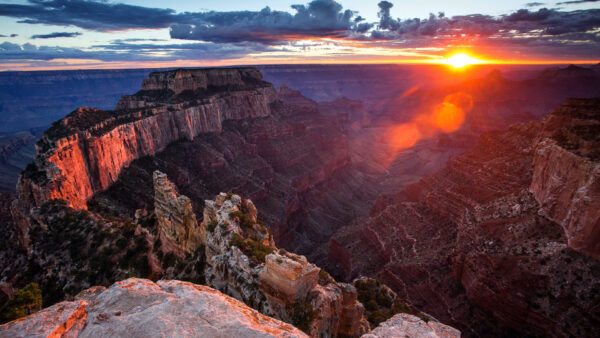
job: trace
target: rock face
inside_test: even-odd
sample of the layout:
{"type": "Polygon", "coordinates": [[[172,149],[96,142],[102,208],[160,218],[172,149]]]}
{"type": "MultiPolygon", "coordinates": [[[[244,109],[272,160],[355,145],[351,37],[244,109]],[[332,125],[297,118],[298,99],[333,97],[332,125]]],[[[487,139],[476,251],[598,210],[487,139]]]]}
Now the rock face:
{"type": "Polygon", "coordinates": [[[600,100],[576,100],[572,99],[555,111],[546,121],[541,135],[542,139],[537,147],[534,158],[534,170],[530,190],[541,205],[541,212],[564,227],[569,247],[600,259],[600,138],[600,100]]]}
{"type": "Polygon", "coordinates": [[[266,294],[273,300],[279,299],[287,303],[292,303],[299,299],[305,298],[309,291],[317,285],[319,277],[319,268],[309,263],[304,257],[289,253],[284,250],[280,250],[266,257],[265,266],[262,271],[259,278],[260,284],[266,294]]]}
{"type": "Polygon", "coordinates": [[[592,154],[598,150],[596,129],[600,105],[597,99],[568,101],[541,123],[518,124],[503,132],[484,133],[475,148],[449,161],[446,168],[417,182],[398,194],[381,196],[372,209],[370,217],[338,231],[331,241],[329,271],[340,271],[339,279],[350,279],[362,274],[379,278],[410,303],[444,322],[460,329],[466,335],[488,335],[543,334],[557,336],[594,336],[600,317],[596,304],[600,299],[597,291],[600,287],[599,262],[594,256],[594,237],[598,226],[597,161],[592,154]]]}
{"type": "Polygon", "coordinates": [[[131,278],[114,284],[108,288],[94,287],[81,292],[74,301],[63,301],[23,319],[0,326],[0,336],[9,337],[41,336],[46,337],[90,337],[123,336],[141,337],[158,336],[220,337],[224,336],[257,337],[307,337],[304,333],[290,325],[263,315],[240,302],[209,287],[173,280],[163,280],[156,283],[145,279],[131,278]]]}
{"type": "Polygon", "coordinates": [[[271,114],[267,117],[225,121],[221,133],[203,133],[190,142],[179,142],[172,144],[151,158],[145,157],[132,162],[121,174],[118,180],[106,191],[96,194],[92,202],[115,210],[115,214],[128,215],[132,218],[136,209],[151,209],[153,202],[153,186],[148,184],[155,169],[165,173],[179,188],[180,192],[191,199],[197,216],[202,213],[206,201],[223,191],[236,193],[251,199],[256,205],[279,246],[290,251],[310,256],[311,261],[317,253],[316,246],[326,242],[336,229],[346,224],[358,214],[368,214],[368,204],[365,200],[374,199],[377,190],[369,182],[371,174],[361,172],[362,167],[355,166],[352,162],[348,137],[343,131],[343,125],[332,113],[326,116],[320,113],[317,103],[286,87],[277,88],[277,96],[269,106],[271,114]]]}
{"type": "Polygon", "coordinates": [[[426,322],[419,318],[408,314],[398,314],[385,322],[369,333],[362,336],[362,338],[372,338],[379,337],[383,338],[402,337],[417,337],[440,338],[459,337],[461,336],[460,331],[446,325],[444,325],[434,321],[426,322]]]}
{"type": "Polygon", "coordinates": [[[205,235],[201,232],[189,198],[178,194],[176,186],[167,178],[165,174],[155,170],[153,175],[155,198],[154,210],[158,224],[159,238],[164,242],[170,241],[176,243],[178,247],[182,248],[189,253],[194,252],[202,243],[205,235]]]}
{"type": "Polygon", "coordinates": [[[137,95],[122,98],[114,112],[80,108],[55,124],[45,132],[37,146],[36,166],[22,174],[17,188],[20,206],[27,214],[27,207],[38,206],[49,199],[65,199],[76,209],[85,209],[87,200],[94,194],[105,189],[115,182],[123,168],[129,165],[135,159],[161,151],[170,143],[183,139],[192,140],[199,134],[205,132],[220,132],[224,120],[263,117],[270,115],[269,104],[275,95],[271,85],[262,81],[258,71],[231,68],[220,70],[216,76],[212,70],[197,70],[193,72],[179,70],[156,74],[146,82],[151,83],[158,78],[182,80],[164,82],[166,86],[176,88],[178,92],[169,90],[163,95],[145,95],[144,90],[137,95]],[[211,92],[200,92],[184,99],[177,95],[193,88],[204,88],[212,83],[222,86],[211,92]],[[234,91],[221,95],[218,89],[228,85],[227,80],[231,80],[234,91]],[[240,85],[240,80],[251,79],[251,85],[246,86],[240,85]]]}
{"type": "Polygon", "coordinates": [[[238,195],[221,193],[214,201],[205,201],[204,219],[201,225],[206,231],[206,264],[205,276],[208,284],[225,293],[243,301],[263,313],[296,325],[315,337],[356,337],[368,331],[369,326],[364,314],[364,307],[357,300],[356,290],[350,285],[338,284],[333,280],[324,281],[319,285],[320,269],[307,261],[304,256],[296,255],[275,247],[272,236],[265,227],[257,223],[256,209],[251,201],[241,199],[238,195]]]}

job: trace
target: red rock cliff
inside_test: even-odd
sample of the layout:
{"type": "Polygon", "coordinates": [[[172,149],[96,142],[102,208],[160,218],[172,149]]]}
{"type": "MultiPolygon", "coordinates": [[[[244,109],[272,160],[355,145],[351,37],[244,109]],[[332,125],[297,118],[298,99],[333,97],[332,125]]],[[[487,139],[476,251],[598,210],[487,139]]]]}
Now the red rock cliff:
{"type": "Polygon", "coordinates": [[[259,70],[247,68],[229,68],[225,69],[191,70],[178,70],[151,74],[143,83],[143,90],[135,95],[122,98],[115,111],[103,111],[86,108],[79,108],[64,119],[55,123],[44,135],[38,145],[35,166],[31,166],[21,175],[18,185],[18,206],[27,213],[29,207],[38,206],[48,199],[65,199],[76,209],[86,209],[86,202],[93,194],[109,187],[118,178],[120,171],[134,160],[163,150],[168,144],[180,140],[193,140],[199,133],[220,132],[223,120],[264,117],[270,114],[269,104],[276,94],[271,85],[263,81],[259,70]],[[160,94],[147,92],[164,90],[160,94]]]}

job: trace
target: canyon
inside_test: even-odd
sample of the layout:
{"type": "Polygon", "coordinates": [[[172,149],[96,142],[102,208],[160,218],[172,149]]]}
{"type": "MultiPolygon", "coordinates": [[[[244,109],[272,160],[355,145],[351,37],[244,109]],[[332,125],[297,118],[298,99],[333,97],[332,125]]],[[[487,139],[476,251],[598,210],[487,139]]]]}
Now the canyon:
{"type": "Polygon", "coordinates": [[[449,161],[445,168],[409,186],[400,193],[379,197],[368,217],[338,230],[329,243],[330,265],[323,265],[330,271],[339,271],[337,277],[343,280],[362,275],[376,276],[420,309],[462,330],[464,334],[510,335],[518,333],[560,336],[593,336],[598,326],[597,293],[599,285],[596,232],[598,228],[598,159],[595,153],[600,145],[597,138],[600,103],[598,99],[571,99],[553,111],[544,121],[513,125],[508,131],[483,133],[476,147],[449,161]]]}
{"type": "MultiPolygon", "coordinates": [[[[97,285],[109,287],[107,295],[123,283],[162,294],[169,283],[193,293],[221,294],[221,302],[231,304],[228,295],[271,318],[266,325],[278,325],[293,336],[301,333],[281,322],[291,323],[311,336],[367,337],[406,334],[464,336],[531,334],[593,336],[597,320],[599,206],[598,164],[600,103],[597,99],[571,99],[540,121],[536,121],[560,94],[543,104],[544,96],[577,79],[586,79],[571,91],[596,96],[598,75],[572,67],[542,73],[534,80],[510,80],[497,73],[461,84],[396,92],[390,100],[337,98],[318,102],[285,85],[273,87],[256,68],[183,69],[149,74],[136,94],[123,96],[112,111],[81,107],[47,129],[36,144],[37,158],[21,173],[15,194],[3,194],[0,206],[1,225],[8,241],[0,247],[1,269],[0,300],[7,300],[27,282],[36,281],[44,292],[45,306],[67,299],[63,307],[85,313],[81,291],[97,285]],[[423,109],[455,92],[469,92],[474,105],[459,131],[430,135],[400,150],[381,136],[412,118],[407,111],[423,109]],[[521,106],[525,88],[540,95],[521,106]],[[134,275],[151,280],[126,279],[134,275]]],[[[55,307],[40,311],[39,318],[58,315],[55,307]]],[[[233,316],[250,311],[236,306],[233,316]]],[[[265,73],[284,70],[266,67],[265,73]]]]}

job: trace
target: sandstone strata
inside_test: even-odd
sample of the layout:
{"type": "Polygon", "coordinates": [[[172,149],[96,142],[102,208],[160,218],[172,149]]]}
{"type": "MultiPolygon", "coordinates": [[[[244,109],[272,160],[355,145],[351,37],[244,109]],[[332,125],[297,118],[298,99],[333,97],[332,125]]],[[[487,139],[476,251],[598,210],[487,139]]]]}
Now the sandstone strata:
{"type": "Polygon", "coordinates": [[[55,337],[101,337],[114,336],[145,337],[156,336],[219,337],[227,336],[246,337],[307,337],[304,333],[290,325],[275,319],[263,315],[240,302],[209,287],[173,280],[163,280],[156,283],[145,279],[131,278],[114,284],[108,288],[94,287],[81,292],[74,301],[61,302],[25,318],[0,326],[0,337],[27,337],[32,336],[55,337]]]}
{"type": "Polygon", "coordinates": [[[541,135],[542,139],[537,146],[534,158],[534,170],[530,189],[541,205],[541,212],[564,227],[569,247],[600,259],[600,141],[597,137],[600,133],[600,100],[570,100],[548,117],[541,135]]]}
{"type": "MultiPolygon", "coordinates": [[[[45,201],[56,198],[67,200],[75,209],[85,209],[87,200],[95,193],[105,189],[114,183],[122,169],[138,158],[157,153],[173,142],[184,139],[192,140],[200,133],[221,131],[223,120],[263,117],[270,115],[269,103],[273,100],[274,90],[270,84],[263,82],[258,71],[232,68],[219,70],[219,76],[212,80],[225,87],[230,79],[236,89],[221,96],[219,90],[213,92],[201,93],[183,102],[176,94],[180,92],[169,91],[167,96],[136,96],[124,97],[114,112],[100,111],[87,108],[80,108],[61,121],[55,123],[43,136],[37,147],[36,166],[22,174],[17,189],[21,208],[28,212],[27,207],[39,206],[45,201]],[[251,73],[252,83],[245,85],[239,80],[247,78],[246,73],[251,73]]],[[[179,90],[191,90],[195,87],[206,87],[207,83],[202,76],[213,78],[211,70],[195,70],[196,77],[186,77],[189,71],[177,70],[156,75],[146,82],[158,77],[175,78],[187,78],[184,84],[165,82],[165,86],[179,90]],[[196,78],[204,82],[195,84],[196,78]]]]}

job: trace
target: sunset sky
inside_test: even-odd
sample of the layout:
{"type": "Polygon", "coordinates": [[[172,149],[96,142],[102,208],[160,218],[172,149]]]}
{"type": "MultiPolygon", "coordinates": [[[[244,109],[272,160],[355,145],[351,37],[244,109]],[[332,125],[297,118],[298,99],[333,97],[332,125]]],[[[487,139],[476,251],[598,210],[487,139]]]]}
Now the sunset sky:
{"type": "Polygon", "coordinates": [[[499,63],[588,63],[600,61],[600,0],[525,3],[517,0],[493,1],[445,1],[437,0],[399,1],[317,0],[305,2],[283,0],[271,1],[248,0],[192,1],[160,1],[156,0],[116,1],[44,0],[0,1],[0,70],[161,67],[283,63],[426,62],[437,61],[454,53],[463,52],[481,59],[499,63]]]}

